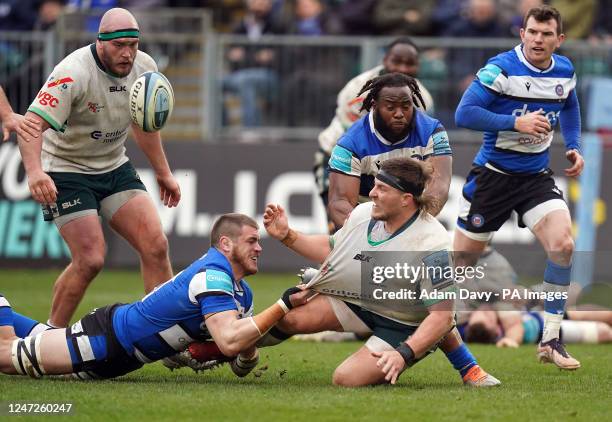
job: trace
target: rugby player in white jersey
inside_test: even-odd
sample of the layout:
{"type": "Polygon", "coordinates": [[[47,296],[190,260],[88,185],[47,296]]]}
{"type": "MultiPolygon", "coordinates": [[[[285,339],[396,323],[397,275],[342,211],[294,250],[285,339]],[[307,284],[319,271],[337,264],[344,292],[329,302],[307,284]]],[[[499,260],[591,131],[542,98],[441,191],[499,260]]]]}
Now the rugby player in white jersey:
{"type": "Polygon", "coordinates": [[[28,135],[18,141],[32,198],[42,204],[44,220],[54,221],[71,252],[71,262],[55,282],[49,325],[64,328],[69,322],[87,287],[103,267],[105,252],[105,242],[98,214],[105,218],[113,229],[129,242],[139,255],[145,291],[151,291],[156,285],[173,277],[168,254],[168,244],[153,202],[125,153],[125,143],[130,126],[137,144],[146,155],[155,173],[162,202],[169,207],[177,206],[181,196],[179,185],[172,174],[164,153],[159,132],[145,133],[130,121],[128,110],[128,93],[133,82],[144,72],[158,70],[151,56],[138,50],[139,36],[138,22],[126,9],[114,8],[102,15],[97,42],[72,52],[57,65],[29,108],[25,118],[35,118],[43,127],[39,132],[21,124],[28,135]]]}
{"type": "MultiPolygon", "coordinates": [[[[362,295],[361,274],[363,255],[372,252],[420,251],[414,265],[428,264],[435,259],[436,265],[447,267],[451,265],[449,261],[450,240],[445,229],[427,210],[431,204],[423,191],[432,171],[429,165],[403,156],[383,162],[370,195],[372,202],[361,204],[354,209],[341,229],[333,235],[307,235],[291,230],[282,206],[268,205],[264,214],[264,225],[269,234],[302,256],[321,264],[321,268],[308,284],[318,294],[302,307],[290,311],[259,343],[260,347],[276,344],[294,334],[321,332],[325,330],[348,331],[370,336],[365,345],[345,360],[334,372],[333,381],[336,385],[352,387],[395,382],[402,372],[435,348],[440,339],[452,329],[454,313],[452,302],[445,300],[427,302],[419,301],[407,301],[399,308],[389,306],[389,302],[367,299],[362,295]]],[[[424,275],[416,282],[420,289],[450,291],[455,288],[454,279],[434,279],[424,275]]]]}

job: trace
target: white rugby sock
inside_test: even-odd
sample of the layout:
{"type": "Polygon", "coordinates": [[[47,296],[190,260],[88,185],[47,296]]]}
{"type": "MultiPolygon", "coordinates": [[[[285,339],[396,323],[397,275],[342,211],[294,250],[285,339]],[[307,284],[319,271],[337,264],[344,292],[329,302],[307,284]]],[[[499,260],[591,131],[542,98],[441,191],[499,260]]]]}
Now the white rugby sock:
{"type": "Polygon", "coordinates": [[[544,343],[551,340],[555,338],[559,338],[559,334],[561,322],[563,319],[563,314],[553,314],[548,312],[544,312],[544,322],[543,333],[541,342],[544,343]]]}

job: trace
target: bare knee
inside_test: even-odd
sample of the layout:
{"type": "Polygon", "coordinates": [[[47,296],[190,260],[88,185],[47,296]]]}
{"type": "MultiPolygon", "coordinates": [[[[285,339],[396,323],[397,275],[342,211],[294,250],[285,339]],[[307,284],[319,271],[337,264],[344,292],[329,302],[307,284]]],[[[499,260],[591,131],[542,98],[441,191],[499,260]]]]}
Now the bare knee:
{"type": "Polygon", "coordinates": [[[140,254],[143,259],[163,260],[167,258],[168,256],[169,247],[168,240],[164,233],[162,231],[158,234],[150,237],[144,244],[140,246],[140,254]]]}
{"type": "Polygon", "coordinates": [[[575,245],[574,241],[570,234],[567,233],[551,242],[549,256],[554,262],[565,265],[569,265],[572,256],[574,251],[575,245]]]}
{"type": "Polygon", "coordinates": [[[362,382],[364,380],[360,380],[358,376],[355,375],[355,371],[345,367],[341,364],[334,372],[332,377],[332,381],[333,385],[352,388],[365,386],[370,384],[362,382]]]}
{"type": "Polygon", "coordinates": [[[88,283],[101,271],[104,265],[104,253],[100,251],[86,251],[73,257],[72,264],[77,271],[83,276],[85,282],[88,283]]]}

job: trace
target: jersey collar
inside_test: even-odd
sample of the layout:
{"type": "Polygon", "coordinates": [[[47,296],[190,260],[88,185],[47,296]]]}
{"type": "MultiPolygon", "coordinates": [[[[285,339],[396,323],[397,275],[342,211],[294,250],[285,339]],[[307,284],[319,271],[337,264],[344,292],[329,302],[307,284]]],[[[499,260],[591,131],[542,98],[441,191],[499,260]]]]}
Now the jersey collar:
{"type": "Polygon", "coordinates": [[[95,61],[95,62],[99,69],[108,75],[115,78],[122,78],[121,76],[114,74],[110,71],[106,69],[106,68],[99,57],[97,53],[95,42],[90,45],[90,50],[95,61]]]}
{"type": "Polygon", "coordinates": [[[371,232],[374,226],[379,220],[374,219],[372,218],[368,226],[367,233],[367,239],[370,246],[377,246],[392,239],[404,231],[415,222],[418,217],[422,212],[418,209],[409,219],[388,238],[384,240],[376,242],[371,240],[371,232]]]}
{"type": "Polygon", "coordinates": [[[524,55],[523,50],[523,45],[519,43],[514,49],[514,50],[518,57],[521,62],[527,67],[534,72],[539,73],[548,73],[555,67],[555,61],[554,54],[551,58],[551,62],[550,66],[546,69],[540,69],[530,63],[524,55]]]}

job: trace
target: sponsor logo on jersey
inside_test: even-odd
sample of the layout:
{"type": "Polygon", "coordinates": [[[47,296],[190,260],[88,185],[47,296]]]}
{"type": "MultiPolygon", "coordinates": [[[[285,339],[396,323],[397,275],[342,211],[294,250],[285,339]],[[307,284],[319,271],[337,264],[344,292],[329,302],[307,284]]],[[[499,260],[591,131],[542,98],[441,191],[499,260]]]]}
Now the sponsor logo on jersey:
{"type": "Polygon", "coordinates": [[[47,88],[53,88],[58,86],[62,89],[66,89],[69,83],[71,83],[75,81],[73,79],[69,77],[64,77],[66,78],[58,78],[49,82],[47,85],[47,88]]]}
{"type": "Polygon", "coordinates": [[[40,105],[44,106],[48,106],[52,108],[54,108],[59,104],[59,100],[55,97],[47,92],[43,91],[40,91],[37,96],[38,101],[40,105]]]}
{"type": "Polygon", "coordinates": [[[110,132],[105,132],[97,130],[90,132],[90,137],[95,140],[100,140],[101,138],[103,143],[111,143],[116,141],[120,139],[126,134],[127,128],[125,129],[120,129],[110,132]]]}
{"type": "Polygon", "coordinates": [[[109,92],[113,93],[116,92],[127,92],[126,86],[124,85],[122,86],[110,86],[109,88],[109,92]]]}
{"type": "Polygon", "coordinates": [[[564,89],[562,84],[557,84],[555,88],[555,93],[559,96],[563,96],[564,93],[564,89]]]}
{"type": "Polygon", "coordinates": [[[89,110],[93,113],[97,113],[101,111],[104,107],[105,106],[98,104],[100,103],[88,102],[87,106],[89,110]]]}
{"type": "Polygon", "coordinates": [[[362,262],[370,262],[370,260],[374,257],[370,256],[366,256],[368,255],[357,253],[353,258],[354,260],[358,260],[362,262]]]}
{"type": "Polygon", "coordinates": [[[530,90],[531,84],[528,80],[526,83],[525,81],[525,86],[528,92],[530,90]]]}

